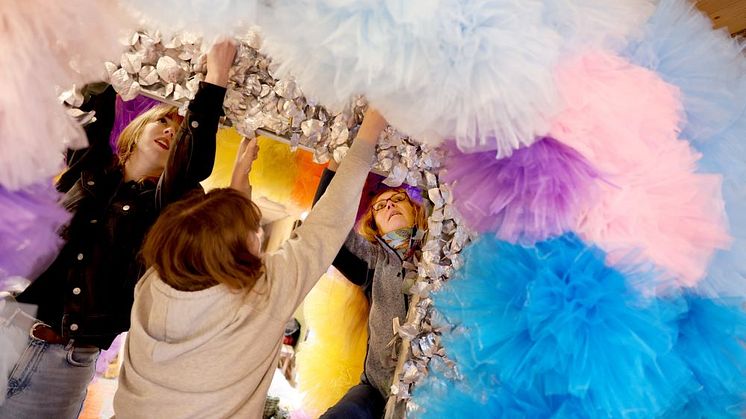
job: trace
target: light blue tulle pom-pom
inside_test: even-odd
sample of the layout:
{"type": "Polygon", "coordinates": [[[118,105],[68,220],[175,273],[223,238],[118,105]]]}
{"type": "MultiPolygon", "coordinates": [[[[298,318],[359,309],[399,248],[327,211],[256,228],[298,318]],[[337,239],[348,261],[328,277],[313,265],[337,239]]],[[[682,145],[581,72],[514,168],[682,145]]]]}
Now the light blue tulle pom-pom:
{"type": "Polygon", "coordinates": [[[352,95],[362,94],[399,130],[418,140],[434,144],[445,138],[453,138],[463,150],[495,150],[498,157],[508,156],[514,150],[532,143],[536,135],[543,135],[548,131],[547,119],[556,112],[559,105],[553,75],[557,62],[566,52],[587,46],[618,48],[638,32],[654,9],[653,0],[523,0],[276,0],[271,3],[272,15],[263,23],[264,51],[279,64],[275,75],[292,74],[305,94],[320,101],[324,106],[339,109],[346,105],[352,95]]]}
{"type": "MultiPolygon", "coordinates": [[[[739,41],[730,37],[724,30],[714,31],[710,20],[693,6],[691,2],[683,0],[661,0],[655,12],[646,25],[645,35],[640,41],[631,43],[625,53],[633,62],[656,71],[663,79],[681,89],[686,118],[682,133],[683,138],[699,142],[719,139],[734,125],[746,118],[746,58],[743,54],[744,45],[739,41]]],[[[730,135],[738,135],[737,131],[730,135]]]]}
{"type": "Polygon", "coordinates": [[[729,223],[730,233],[733,239],[730,249],[718,251],[709,266],[707,276],[697,285],[697,291],[704,295],[712,297],[721,296],[746,297],[746,136],[746,117],[735,125],[720,138],[698,146],[703,155],[700,165],[702,172],[721,173],[723,177],[722,192],[729,223]]]}

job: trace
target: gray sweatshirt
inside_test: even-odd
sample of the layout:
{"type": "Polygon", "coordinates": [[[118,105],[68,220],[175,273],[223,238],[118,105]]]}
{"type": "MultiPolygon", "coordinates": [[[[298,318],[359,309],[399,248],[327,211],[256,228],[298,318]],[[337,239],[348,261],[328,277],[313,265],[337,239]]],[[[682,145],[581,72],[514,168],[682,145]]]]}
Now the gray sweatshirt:
{"type": "Polygon", "coordinates": [[[124,349],[124,362],[113,406],[118,418],[260,418],[279,355],[285,324],[306,295],[330,265],[353,225],[364,181],[372,164],[374,147],[366,142],[356,140],[339,168],[339,173],[302,225],[279,250],[265,256],[266,273],[260,278],[254,290],[248,294],[236,293],[221,285],[194,292],[178,291],[165,284],[154,269],[150,269],[137,284],[131,316],[131,328],[124,349]]]}

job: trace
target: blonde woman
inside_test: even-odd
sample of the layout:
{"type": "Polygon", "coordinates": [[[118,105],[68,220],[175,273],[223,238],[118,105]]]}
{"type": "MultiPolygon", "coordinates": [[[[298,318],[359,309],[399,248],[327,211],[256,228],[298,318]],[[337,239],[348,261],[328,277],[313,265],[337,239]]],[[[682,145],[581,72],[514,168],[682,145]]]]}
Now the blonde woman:
{"type": "Polygon", "coordinates": [[[74,216],[62,233],[65,244],[53,263],[18,297],[18,301],[38,306],[37,321],[31,328],[27,347],[8,378],[7,400],[0,408],[0,418],[76,418],[80,412],[87,386],[95,372],[95,362],[101,349],[107,348],[118,334],[127,330],[135,283],[144,270],[137,258],[144,236],[162,209],[191,191],[202,191],[198,183],[211,174],[215,153],[215,138],[230,67],[235,55],[235,44],[228,41],[216,44],[208,54],[206,76],[183,121],[172,106],[159,106],[138,117],[124,129],[119,138],[116,158],[112,158],[108,143],[112,115],[104,111],[114,98],[113,91],[108,90],[92,99],[93,108],[100,110],[98,122],[88,127],[89,149],[72,154],[73,161],[57,187],[65,193],[63,204],[74,216]]]}

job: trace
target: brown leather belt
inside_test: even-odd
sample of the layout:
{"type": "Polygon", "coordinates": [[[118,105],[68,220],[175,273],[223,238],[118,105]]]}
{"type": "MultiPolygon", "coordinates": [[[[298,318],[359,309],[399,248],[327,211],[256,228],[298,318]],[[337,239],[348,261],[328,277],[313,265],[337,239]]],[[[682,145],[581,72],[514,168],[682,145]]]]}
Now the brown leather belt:
{"type": "Polygon", "coordinates": [[[69,339],[66,339],[57,334],[51,327],[45,324],[41,323],[36,323],[31,327],[30,335],[35,338],[51,344],[55,344],[66,345],[69,341],[69,339]]]}

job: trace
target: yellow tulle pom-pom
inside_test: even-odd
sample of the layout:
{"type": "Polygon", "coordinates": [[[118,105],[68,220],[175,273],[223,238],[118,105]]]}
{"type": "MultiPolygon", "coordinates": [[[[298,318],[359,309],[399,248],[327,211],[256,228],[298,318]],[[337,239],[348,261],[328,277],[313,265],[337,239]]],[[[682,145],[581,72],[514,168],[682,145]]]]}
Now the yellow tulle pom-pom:
{"type": "Polygon", "coordinates": [[[211,175],[201,183],[203,187],[206,191],[217,188],[227,187],[230,185],[232,173],[238,147],[243,137],[233,128],[224,128],[217,131],[216,138],[216,157],[211,175]]]}
{"type": "MultiPolygon", "coordinates": [[[[314,163],[312,153],[300,150],[293,152],[288,144],[283,143],[259,135],[258,140],[259,154],[253,164],[249,178],[255,198],[263,197],[280,204],[292,211],[301,212],[309,209],[324,166],[314,163]]],[[[233,128],[223,128],[218,131],[217,136],[216,157],[212,173],[202,184],[206,190],[229,186],[237,151],[243,137],[233,128]]]]}
{"type": "Polygon", "coordinates": [[[360,287],[351,283],[332,267],[329,272],[322,278],[304,300],[304,314],[309,332],[307,340],[301,344],[296,359],[298,390],[303,394],[304,411],[316,418],[333,405],[353,386],[360,382],[367,345],[367,336],[368,302],[360,287]]]}
{"type": "Polygon", "coordinates": [[[296,157],[296,162],[298,169],[298,175],[295,181],[292,193],[293,203],[303,210],[311,208],[312,202],[323,171],[326,165],[318,164],[313,161],[313,156],[310,152],[298,151],[296,157]]]}

